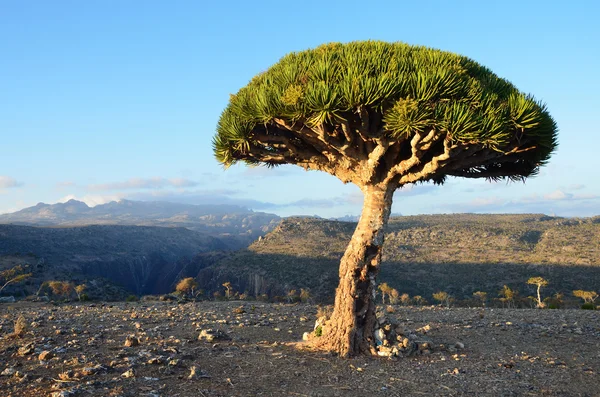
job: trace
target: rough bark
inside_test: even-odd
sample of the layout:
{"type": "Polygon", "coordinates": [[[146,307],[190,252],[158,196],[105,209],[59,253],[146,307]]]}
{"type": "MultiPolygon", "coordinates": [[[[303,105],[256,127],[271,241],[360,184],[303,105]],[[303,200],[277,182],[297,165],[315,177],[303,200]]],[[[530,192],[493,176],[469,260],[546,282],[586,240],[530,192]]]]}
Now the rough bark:
{"type": "Polygon", "coordinates": [[[393,195],[396,185],[368,185],[363,188],[364,196],[364,202],[362,214],[352,238],[341,260],[339,272],[339,285],[337,289],[333,314],[323,329],[323,334],[316,342],[317,346],[336,352],[345,357],[361,354],[369,354],[374,353],[374,333],[376,322],[375,309],[376,279],[379,269],[384,239],[384,230],[390,215],[393,195]]]}

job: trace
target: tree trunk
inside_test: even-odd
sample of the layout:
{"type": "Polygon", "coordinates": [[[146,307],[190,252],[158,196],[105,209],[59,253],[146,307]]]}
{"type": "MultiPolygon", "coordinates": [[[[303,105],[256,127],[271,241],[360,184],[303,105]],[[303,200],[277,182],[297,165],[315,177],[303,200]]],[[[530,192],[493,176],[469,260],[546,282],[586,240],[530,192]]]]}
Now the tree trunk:
{"type": "Polygon", "coordinates": [[[345,357],[361,354],[375,354],[374,334],[376,322],[375,308],[376,284],[376,278],[378,274],[384,240],[384,230],[389,218],[395,185],[372,185],[363,187],[364,197],[363,210],[356,229],[341,261],[339,272],[340,281],[336,292],[334,310],[332,316],[323,329],[323,335],[316,343],[327,350],[334,351],[345,357]]]}

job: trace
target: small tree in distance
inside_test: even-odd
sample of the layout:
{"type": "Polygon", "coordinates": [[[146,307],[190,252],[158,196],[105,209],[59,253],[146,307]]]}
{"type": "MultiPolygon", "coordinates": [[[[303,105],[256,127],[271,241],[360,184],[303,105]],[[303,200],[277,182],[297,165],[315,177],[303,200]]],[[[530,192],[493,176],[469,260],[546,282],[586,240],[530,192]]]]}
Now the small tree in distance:
{"type": "Polygon", "coordinates": [[[527,284],[534,285],[538,286],[537,287],[537,307],[540,308],[544,308],[545,306],[544,302],[542,301],[540,292],[541,288],[548,285],[548,281],[541,277],[531,277],[527,282],[527,284]]]}
{"type": "Polygon", "coordinates": [[[87,285],[83,284],[82,284],[75,286],[75,288],[74,289],[79,301],[81,301],[83,292],[87,289],[87,285]]]}
{"type": "Polygon", "coordinates": [[[63,297],[63,299],[68,299],[71,294],[74,288],[72,283],[65,281],[58,281],[54,280],[52,281],[48,281],[47,285],[51,290],[53,294],[59,296],[63,297]]]}
{"type": "Polygon", "coordinates": [[[198,286],[198,284],[193,277],[189,277],[187,278],[181,279],[176,286],[176,291],[182,294],[191,297],[195,296],[194,295],[194,291],[198,286]]]}
{"type": "Polygon", "coordinates": [[[389,294],[389,299],[391,304],[395,305],[396,303],[397,305],[400,300],[400,294],[398,290],[394,288],[392,288],[389,294]]]}
{"type": "Polygon", "coordinates": [[[302,303],[308,303],[311,298],[310,293],[311,292],[307,289],[301,288],[300,293],[300,299],[302,303]]]}
{"type": "Polygon", "coordinates": [[[388,284],[384,282],[379,285],[378,288],[381,291],[382,295],[382,304],[385,304],[386,302],[386,295],[388,298],[388,304],[392,288],[388,284]]]}
{"type": "Polygon", "coordinates": [[[27,279],[32,276],[32,273],[26,273],[26,268],[20,264],[9,269],[4,270],[0,272],[0,294],[4,288],[11,284],[15,284],[23,281],[27,279]]]}
{"type": "Polygon", "coordinates": [[[594,291],[574,290],[573,293],[574,296],[580,298],[584,300],[584,306],[585,304],[589,305],[593,305],[598,296],[598,294],[594,291]]]}
{"type": "Polygon", "coordinates": [[[446,305],[446,307],[450,307],[450,306],[454,299],[446,292],[444,291],[439,291],[433,294],[432,293],[432,297],[441,304],[446,305]]]}
{"type": "Polygon", "coordinates": [[[226,299],[231,299],[233,288],[231,284],[231,282],[226,282],[221,285],[224,287],[225,287],[225,295],[226,299]]]}
{"type": "Polygon", "coordinates": [[[368,42],[332,43],[314,49],[287,55],[232,96],[219,121],[213,144],[216,159],[227,167],[240,161],[250,165],[262,164],[271,167],[283,164],[295,164],[307,170],[324,171],[360,188],[364,195],[363,210],[354,234],[341,260],[333,314],[323,328],[323,336],[314,341],[315,346],[347,356],[376,352],[375,333],[376,322],[374,295],[384,239],[384,231],[390,215],[394,191],[404,186],[426,181],[441,184],[449,177],[522,180],[537,173],[539,168],[547,162],[556,145],[556,124],[543,105],[469,58],[448,52],[400,43],[368,42]]]}
{"type": "Polygon", "coordinates": [[[499,291],[500,301],[509,308],[514,308],[516,305],[516,299],[518,295],[518,291],[512,289],[506,285],[504,285],[502,289],[502,290],[499,291]]]}
{"type": "Polygon", "coordinates": [[[400,297],[400,303],[405,306],[407,306],[411,304],[411,299],[409,294],[407,293],[402,293],[400,297]]]}
{"type": "Polygon", "coordinates": [[[480,303],[482,307],[485,307],[486,306],[487,298],[487,292],[481,291],[477,291],[473,293],[473,295],[480,303]]]}

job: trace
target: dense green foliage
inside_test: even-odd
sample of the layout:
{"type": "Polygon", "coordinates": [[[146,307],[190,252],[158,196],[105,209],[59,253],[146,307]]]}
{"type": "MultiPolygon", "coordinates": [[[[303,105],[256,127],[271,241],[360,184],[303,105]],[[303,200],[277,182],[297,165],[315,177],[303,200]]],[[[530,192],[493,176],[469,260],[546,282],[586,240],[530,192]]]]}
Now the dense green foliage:
{"type": "Polygon", "coordinates": [[[525,147],[536,149],[522,154],[520,161],[527,163],[521,176],[531,175],[547,160],[557,144],[556,135],[557,127],[543,104],[516,89],[513,85],[467,57],[434,49],[400,43],[369,41],[344,44],[327,44],[310,50],[288,54],[269,69],[253,78],[248,85],[232,96],[229,104],[221,116],[213,142],[216,158],[227,166],[240,160],[252,164],[258,163],[256,158],[243,155],[253,149],[253,135],[275,119],[279,119],[312,127],[322,125],[331,126],[325,131],[331,131],[344,120],[355,120],[361,109],[366,109],[380,120],[379,127],[372,136],[392,140],[406,139],[418,132],[422,133],[433,129],[447,133],[454,142],[468,143],[475,142],[501,152],[512,142],[529,140],[525,147]]]}

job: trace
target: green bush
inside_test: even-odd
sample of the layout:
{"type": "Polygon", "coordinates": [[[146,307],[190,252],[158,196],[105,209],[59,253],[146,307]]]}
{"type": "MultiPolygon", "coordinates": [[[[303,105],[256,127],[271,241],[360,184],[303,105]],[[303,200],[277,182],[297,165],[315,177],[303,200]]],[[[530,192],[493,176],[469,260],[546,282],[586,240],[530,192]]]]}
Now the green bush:
{"type": "Polygon", "coordinates": [[[321,337],[322,335],[322,326],[318,325],[320,326],[317,326],[314,332],[314,335],[317,337],[321,337]]]}
{"type": "Polygon", "coordinates": [[[596,310],[596,308],[595,304],[591,302],[588,302],[581,305],[581,309],[586,310],[596,310]]]}
{"type": "Polygon", "coordinates": [[[138,296],[134,295],[129,295],[126,299],[127,302],[137,302],[139,300],[138,296]]]}

